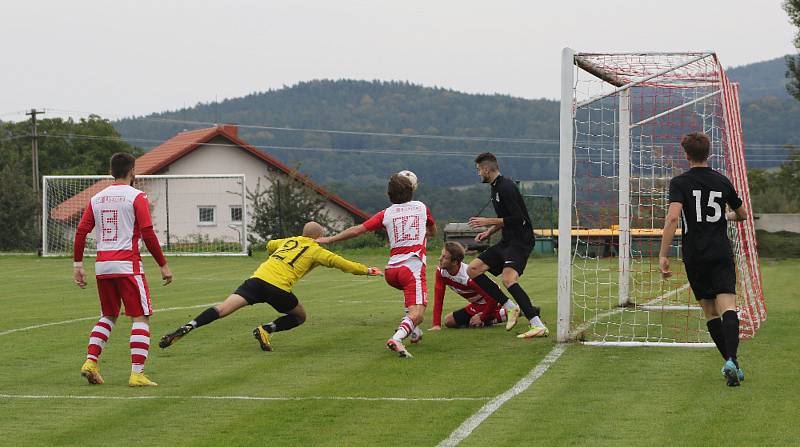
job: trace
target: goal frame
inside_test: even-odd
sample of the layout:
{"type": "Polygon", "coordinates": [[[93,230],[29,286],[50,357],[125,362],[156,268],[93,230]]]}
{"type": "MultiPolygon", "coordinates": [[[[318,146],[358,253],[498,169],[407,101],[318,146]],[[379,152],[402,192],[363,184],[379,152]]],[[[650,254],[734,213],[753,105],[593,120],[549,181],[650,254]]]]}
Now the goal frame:
{"type": "MultiPolygon", "coordinates": [[[[184,175],[137,175],[136,180],[169,180],[215,178],[240,179],[242,199],[242,250],[238,252],[203,252],[199,253],[181,252],[164,253],[169,256],[249,256],[247,228],[248,224],[246,179],[245,174],[186,174],[184,175]]],[[[47,226],[49,202],[47,192],[48,181],[52,181],[57,179],[74,180],[86,179],[107,180],[113,180],[113,176],[107,175],[44,175],[42,179],[42,253],[43,257],[63,256],[63,254],[48,253],[48,235],[47,226]]],[[[86,257],[96,257],[95,253],[86,253],[86,257]]],[[[140,254],[150,256],[150,252],[144,251],[140,254]]]]}
{"type": "MultiPolygon", "coordinates": [[[[572,232],[573,204],[575,191],[573,187],[574,170],[575,118],[578,109],[617,94],[619,113],[617,118],[618,132],[617,148],[619,152],[618,229],[619,252],[618,265],[618,308],[607,311],[603,317],[621,312],[630,304],[629,293],[630,282],[631,232],[629,215],[631,208],[630,173],[631,130],[646,123],[717,95],[724,94],[731,86],[721,69],[719,75],[720,86],[715,91],[675,106],[669,109],[632,123],[630,111],[630,88],[711,56],[718,62],[714,51],[602,53],[580,53],[568,47],[561,51],[560,153],[559,164],[558,247],[557,306],[557,342],[575,341],[590,322],[572,328],[572,278],[573,248],[572,232]],[[635,80],[627,81],[592,65],[588,60],[581,60],[581,56],[593,55],[628,56],[687,56],[685,61],[635,80]],[[591,75],[615,87],[611,90],[578,102],[575,98],[576,79],[575,72],[576,66],[591,75]]],[[[692,342],[623,341],[583,341],[587,345],[622,346],[715,347],[714,343],[692,342]]],[[[758,290],[762,300],[756,311],[759,320],[755,322],[754,332],[766,316],[760,284],[760,271],[749,256],[739,262],[747,262],[759,279],[758,290]]],[[[726,96],[722,102],[722,109],[725,123],[739,125],[738,117],[731,118],[730,113],[738,113],[738,104],[730,104],[731,99],[726,96]]],[[[744,164],[743,155],[733,153],[730,162],[734,169],[743,169],[744,164]]],[[[733,139],[742,139],[738,132],[725,132],[729,148],[733,139]]],[[[741,185],[736,185],[738,189],[743,186],[745,190],[740,192],[749,205],[746,177],[741,185]]],[[[643,310],[654,310],[650,305],[662,300],[663,296],[642,305],[643,310]]],[[[750,253],[753,249],[746,241],[744,250],[750,253]]],[[[681,286],[684,290],[688,287],[688,283],[681,286]]],[[[753,230],[746,226],[743,231],[753,230]]]]}

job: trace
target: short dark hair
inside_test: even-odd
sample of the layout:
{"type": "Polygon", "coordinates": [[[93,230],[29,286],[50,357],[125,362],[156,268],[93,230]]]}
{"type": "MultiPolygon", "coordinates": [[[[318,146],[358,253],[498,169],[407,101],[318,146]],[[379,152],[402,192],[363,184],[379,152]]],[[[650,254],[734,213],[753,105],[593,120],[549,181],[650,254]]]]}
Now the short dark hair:
{"type": "Polygon", "coordinates": [[[489,166],[493,170],[499,170],[499,167],[496,156],[490,152],[485,152],[478,155],[475,159],[475,163],[484,166],[489,166]]]}
{"type": "Polygon", "coordinates": [[[399,174],[395,174],[390,177],[387,188],[387,193],[391,202],[394,204],[399,204],[409,202],[413,196],[413,186],[410,179],[407,177],[399,174]]]}
{"type": "Polygon", "coordinates": [[[707,135],[701,132],[693,132],[684,136],[681,141],[681,145],[688,156],[693,161],[698,162],[702,162],[708,159],[710,151],[710,141],[707,135]]]}
{"type": "Polygon", "coordinates": [[[134,169],[136,159],[133,155],[123,152],[112,154],[110,161],[110,168],[111,174],[115,179],[124,178],[134,169]]]}
{"type": "Polygon", "coordinates": [[[444,244],[444,249],[447,251],[451,258],[451,261],[459,263],[462,262],[465,256],[465,249],[463,245],[458,242],[453,241],[449,241],[444,244]]]}

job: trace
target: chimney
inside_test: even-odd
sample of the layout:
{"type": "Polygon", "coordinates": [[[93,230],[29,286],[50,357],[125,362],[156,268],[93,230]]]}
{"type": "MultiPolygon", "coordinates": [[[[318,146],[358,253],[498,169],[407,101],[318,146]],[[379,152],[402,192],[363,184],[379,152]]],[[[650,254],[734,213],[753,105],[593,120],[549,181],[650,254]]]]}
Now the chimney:
{"type": "Polygon", "coordinates": [[[219,125],[218,123],[217,127],[224,133],[235,138],[238,138],[238,126],[234,124],[225,124],[219,125]]]}

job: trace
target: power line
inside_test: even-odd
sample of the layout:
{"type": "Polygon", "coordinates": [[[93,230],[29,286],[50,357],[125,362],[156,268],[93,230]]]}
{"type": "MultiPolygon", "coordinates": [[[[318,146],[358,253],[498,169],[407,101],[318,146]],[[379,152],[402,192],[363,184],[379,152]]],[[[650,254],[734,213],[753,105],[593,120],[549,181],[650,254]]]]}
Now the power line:
{"type": "MultiPolygon", "coordinates": [[[[252,147],[264,150],[278,150],[304,152],[319,152],[387,155],[446,156],[474,157],[473,153],[445,150],[441,151],[385,148],[358,148],[306,147],[293,146],[259,145],[248,144],[252,147]]],[[[130,141],[165,144],[167,141],[131,138],[70,134],[46,134],[39,137],[63,138],[70,139],[101,140],[120,142],[126,142],[130,141]]],[[[560,155],[556,152],[532,152],[522,153],[516,152],[506,153],[498,152],[494,154],[499,158],[528,159],[558,159],[560,155]]],[[[779,157],[784,154],[776,153],[772,154],[750,154],[746,158],[755,162],[784,162],[787,158],[760,158],[764,157],[779,157]]],[[[591,161],[599,163],[607,163],[599,157],[585,156],[579,153],[576,158],[580,160],[591,161]]],[[[683,161],[683,157],[678,156],[674,157],[661,157],[657,160],[672,161],[683,161]]],[[[239,147],[239,144],[227,143],[213,143],[213,145],[225,147],[239,147]]],[[[175,145],[184,145],[186,142],[176,142],[175,145]]]]}

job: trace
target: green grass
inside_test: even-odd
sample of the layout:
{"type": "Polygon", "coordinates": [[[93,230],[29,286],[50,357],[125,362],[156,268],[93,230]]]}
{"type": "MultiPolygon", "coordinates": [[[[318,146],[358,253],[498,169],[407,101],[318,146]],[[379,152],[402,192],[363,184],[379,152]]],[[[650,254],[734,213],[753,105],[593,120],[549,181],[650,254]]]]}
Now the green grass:
{"type": "MultiPolygon", "coordinates": [[[[436,445],[487,401],[385,401],[321,400],[273,401],[190,400],[190,396],[327,397],[489,398],[503,392],[528,373],[552,348],[554,339],[521,341],[500,329],[427,331],[422,345],[409,347],[416,358],[403,362],[383,347],[402,315],[401,296],[378,278],[358,277],[319,267],[294,289],[310,316],[305,325],[274,337],[275,352],[261,353],[249,331],[278,315],[267,304],[249,307],[197,331],[165,351],[154,346],[160,336],[197,315],[203,308],[157,312],[151,322],[153,346],[146,372],[161,385],[154,389],[129,389],[126,384],[129,368],[127,341],[130,322],[121,318],[101,359],[106,386],[88,386],[78,374],[93,321],[87,320],[0,335],[0,394],[122,397],[153,396],[165,399],[135,400],[18,399],[0,397],[1,445],[341,445],[436,445]]],[[[738,445],[790,445],[800,438],[800,429],[794,422],[798,354],[792,331],[800,317],[799,261],[762,262],[770,318],[753,341],[743,343],[740,354],[748,377],[740,389],[728,389],[719,375],[721,362],[716,351],[656,348],[595,348],[573,345],[538,381],[484,422],[462,445],[707,445],[731,436],[738,445]]],[[[95,288],[81,290],[72,284],[70,260],[0,255],[0,279],[2,283],[0,331],[97,315],[98,307],[95,288]]],[[[255,258],[170,258],[176,282],[166,288],[157,283],[153,261],[146,259],[155,309],[207,304],[224,299],[261,261],[255,258]]],[[[544,320],[555,322],[555,259],[531,259],[522,284],[543,308],[544,320]]],[[[351,258],[381,266],[386,253],[366,249],[344,253],[351,258]]],[[[459,308],[463,301],[448,292],[444,310],[459,308]]]]}

